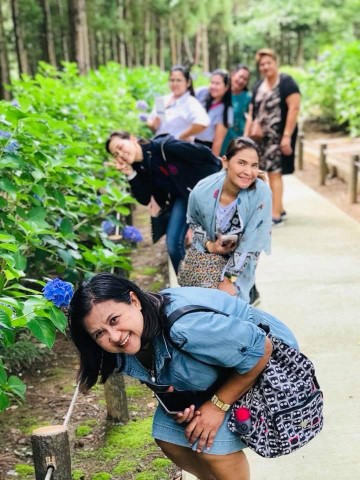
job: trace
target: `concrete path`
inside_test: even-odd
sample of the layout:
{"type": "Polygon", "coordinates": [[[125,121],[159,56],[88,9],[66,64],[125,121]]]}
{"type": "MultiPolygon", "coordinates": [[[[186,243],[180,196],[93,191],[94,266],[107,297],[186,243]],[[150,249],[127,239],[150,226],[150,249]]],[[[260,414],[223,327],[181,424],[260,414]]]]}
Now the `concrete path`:
{"type": "MultiPolygon", "coordinates": [[[[285,202],[288,218],[285,226],[273,230],[272,256],[261,256],[257,274],[257,285],[261,295],[261,308],[277,316],[290,326],[298,338],[302,351],[314,361],[319,381],[325,395],[325,425],[323,431],[309,445],[289,456],[273,459],[264,459],[247,449],[252,480],[355,480],[360,478],[360,354],[360,334],[359,330],[360,304],[360,225],[292,175],[285,179],[285,202]]],[[[186,480],[194,479],[186,474],[186,480]]]]}

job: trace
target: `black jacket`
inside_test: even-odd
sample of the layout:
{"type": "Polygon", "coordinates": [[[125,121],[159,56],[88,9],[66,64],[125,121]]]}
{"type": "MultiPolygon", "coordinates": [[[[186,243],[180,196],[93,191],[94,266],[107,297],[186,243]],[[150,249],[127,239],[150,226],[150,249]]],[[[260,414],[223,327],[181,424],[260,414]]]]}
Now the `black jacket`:
{"type": "Polygon", "coordinates": [[[198,181],[221,170],[221,162],[206,146],[178,140],[169,135],[160,136],[146,144],[141,145],[143,153],[143,162],[134,163],[133,167],[137,174],[129,183],[134,197],[143,205],[147,205],[152,195],[159,205],[163,206],[166,200],[178,197],[183,197],[187,200],[190,193],[198,181]]]}

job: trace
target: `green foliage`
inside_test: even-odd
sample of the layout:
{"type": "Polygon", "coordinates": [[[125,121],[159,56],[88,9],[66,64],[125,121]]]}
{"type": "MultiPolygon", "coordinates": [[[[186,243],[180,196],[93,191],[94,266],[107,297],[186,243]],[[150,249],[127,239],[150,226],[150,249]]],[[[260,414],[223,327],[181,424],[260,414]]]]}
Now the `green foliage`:
{"type": "Polygon", "coordinates": [[[112,477],[111,474],[110,474],[106,472],[99,472],[91,476],[91,480],[111,480],[112,477]]]}
{"type": "Polygon", "coordinates": [[[17,464],[15,467],[15,471],[18,475],[20,479],[21,478],[32,476],[33,477],[35,472],[34,467],[30,465],[24,464],[17,464]]]}
{"type": "Polygon", "coordinates": [[[81,470],[77,469],[72,472],[72,480],[84,480],[85,478],[85,473],[81,470]]]}
{"type": "Polygon", "coordinates": [[[92,428],[90,426],[86,425],[80,425],[82,426],[78,426],[75,432],[76,437],[80,438],[88,435],[92,432],[92,428]]]}
{"type": "MultiPolygon", "coordinates": [[[[160,89],[166,88],[157,69],[131,71],[113,63],[80,77],[75,64],[64,64],[61,71],[41,62],[38,74],[33,78],[25,75],[12,85],[19,107],[4,101],[0,103],[0,344],[3,350],[16,343],[18,329],[25,330],[50,349],[55,341],[56,331],[65,332],[66,318],[63,312],[44,298],[41,292],[47,280],[58,276],[67,281],[75,283],[99,271],[115,268],[124,271],[131,268],[129,257],[130,249],[128,242],[112,243],[102,229],[101,221],[110,220],[121,228],[134,200],[129,193],[123,175],[105,164],[104,140],[112,130],[131,128],[131,134],[146,133],[146,129],[139,123],[136,102],[145,91],[152,95],[160,89]]],[[[8,406],[8,397],[23,396],[23,390],[15,385],[13,377],[8,377],[2,364],[2,380],[0,384],[0,411],[8,406]]]]}
{"type": "Polygon", "coordinates": [[[111,472],[115,475],[123,475],[127,473],[130,473],[136,470],[138,463],[135,461],[127,460],[126,460],[119,462],[119,463],[111,472]]]}
{"type": "Polygon", "coordinates": [[[42,359],[46,359],[51,353],[48,349],[44,348],[45,345],[35,341],[35,339],[31,336],[30,332],[20,330],[15,342],[8,345],[6,347],[0,344],[0,355],[10,371],[14,371],[18,372],[22,369],[31,367],[36,362],[42,359]]]}
{"type": "Polygon", "coordinates": [[[310,62],[305,70],[297,69],[284,69],[298,81],[302,92],[302,104],[303,116],[319,118],[331,125],[338,124],[349,130],[350,134],[354,136],[360,135],[360,104],[358,100],[360,96],[360,41],[340,44],[328,48],[321,54],[316,62],[310,62]]]}

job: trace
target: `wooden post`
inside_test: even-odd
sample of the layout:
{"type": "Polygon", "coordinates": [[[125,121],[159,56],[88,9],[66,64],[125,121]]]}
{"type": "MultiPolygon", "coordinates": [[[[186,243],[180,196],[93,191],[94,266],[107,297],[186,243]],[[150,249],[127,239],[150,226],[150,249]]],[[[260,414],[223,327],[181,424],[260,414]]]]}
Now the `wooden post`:
{"type": "Polygon", "coordinates": [[[321,144],[320,147],[320,185],[325,185],[325,181],[327,172],[326,159],[326,144],[321,144]]]}
{"type": "Polygon", "coordinates": [[[123,375],[118,373],[114,373],[109,376],[104,385],[104,392],[107,409],[107,420],[117,423],[125,424],[129,421],[129,417],[127,399],[124,380],[123,375]]]}
{"type": "Polygon", "coordinates": [[[304,133],[300,131],[299,136],[298,151],[297,162],[297,166],[299,170],[303,170],[303,159],[304,141],[304,133]]]}
{"type": "Polygon", "coordinates": [[[33,431],[31,438],[35,471],[35,476],[36,480],[44,480],[48,471],[49,467],[53,467],[52,480],[67,480],[71,479],[71,462],[70,449],[67,428],[61,425],[53,425],[39,428],[33,431]]]}
{"type": "Polygon", "coordinates": [[[352,203],[356,203],[357,201],[357,183],[358,171],[359,159],[359,155],[353,155],[351,159],[350,183],[349,186],[350,202],[352,203]]]}

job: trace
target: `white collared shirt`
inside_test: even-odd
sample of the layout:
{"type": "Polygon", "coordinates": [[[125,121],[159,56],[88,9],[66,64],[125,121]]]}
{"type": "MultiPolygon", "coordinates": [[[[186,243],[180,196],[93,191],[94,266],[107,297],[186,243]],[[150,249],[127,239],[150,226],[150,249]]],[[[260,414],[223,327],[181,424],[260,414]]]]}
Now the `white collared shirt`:
{"type": "MultiPolygon", "coordinates": [[[[206,127],[210,124],[210,120],[206,111],[197,99],[188,92],[186,93],[171,103],[172,94],[168,95],[162,97],[165,108],[164,112],[161,116],[162,118],[160,126],[155,135],[170,134],[177,138],[193,124],[203,125],[206,127]]],[[[150,120],[157,116],[156,106],[151,113],[150,120]]]]}

